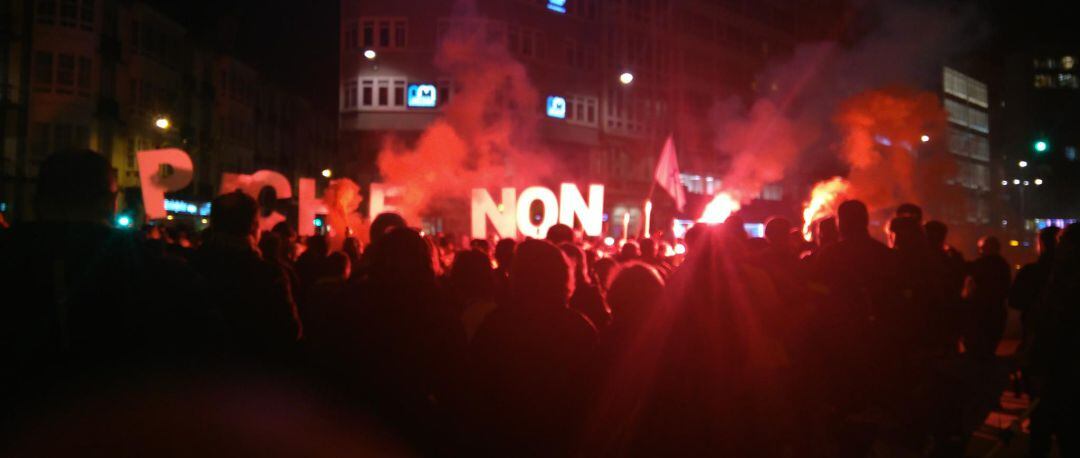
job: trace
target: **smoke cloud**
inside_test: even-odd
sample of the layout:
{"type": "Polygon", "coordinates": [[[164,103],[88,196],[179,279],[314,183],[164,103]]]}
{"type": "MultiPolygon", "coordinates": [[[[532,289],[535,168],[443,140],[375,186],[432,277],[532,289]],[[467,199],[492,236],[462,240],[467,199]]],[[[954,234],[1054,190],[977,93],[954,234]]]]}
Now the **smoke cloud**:
{"type": "Polygon", "coordinates": [[[846,175],[854,182],[850,194],[866,201],[873,209],[896,204],[896,199],[926,202],[930,193],[944,192],[941,184],[955,172],[944,148],[945,115],[936,94],[914,88],[935,88],[940,84],[943,66],[953,57],[971,49],[984,35],[978,13],[969,7],[880,1],[863,3],[842,30],[859,37],[839,36],[835,41],[799,44],[788,58],[772,63],[756,79],[757,98],[748,103],[736,98],[715,105],[710,120],[716,131],[715,147],[720,153],[732,156],[731,167],[723,179],[723,188],[745,202],[757,196],[764,185],[788,177],[806,185],[834,175],[846,175]],[[927,134],[939,143],[919,144],[920,135],[927,134]],[[886,137],[893,146],[885,146],[874,139],[886,137]]]}
{"type": "MultiPolygon", "coordinates": [[[[538,94],[530,82],[525,67],[511,56],[503,38],[485,32],[485,23],[469,2],[458,2],[457,13],[437,52],[435,64],[439,71],[451,77],[455,86],[460,88],[443,108],[442,116],[426,128],[414,145],[406,145],[396,137],[387,138],[377,160],[384,183],[403,188],[402,198],[392,204],[411,222],[417,222],[419,217],[464,203],[472,188],[534,185],[552,173],[552,161],[544,157],[534,139],[538,118],[538,94]]],[[[446,210],[446,214],[461,213],[446,210]]]]}

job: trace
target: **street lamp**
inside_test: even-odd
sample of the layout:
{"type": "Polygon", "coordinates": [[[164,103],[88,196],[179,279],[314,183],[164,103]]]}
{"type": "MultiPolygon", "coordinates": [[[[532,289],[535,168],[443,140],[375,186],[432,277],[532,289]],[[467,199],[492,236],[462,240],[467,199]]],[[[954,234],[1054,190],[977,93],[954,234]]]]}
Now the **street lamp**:
{"type": "Polygon", "coordinates": [[[1044,140],[1039,140],[1035,142],[1033,146],[1035,151],[1040,153],[1045,152],[1048,148],[1048,142],[1044,140]]]}
{"type": "Polygon", "coordinates": [[[1041,178],[1037,178],[1034,180],[1034,184],[1038,186],[1041,186],[1044,182],[1041,178]]]}
{"type": "Polygon", "coordinates": [[[331,169],[327,168],[321,171],[321,175],[326,178],[330,178],[332,176],[332,172],[331,169]]]}
{"type": "Polygon", "coordinates": [[[632,83],[634,79],[634,75],[628,71],[619,74],[619,79],[620,83],[624,85],[628,85],[632,83]]]}
{"type": "Polygon", "coordinates": [[[154,126],[161,130],[167,130],[171,126],[171,122],[167,117],[163,116],[158,116],[154,121],[154,126]]]}
{"type": "Polygon", "coordinates": [[[930,141],[930,136],[926,134],[923,134],[920,138],[921,142],[926,143],[930,141]]]}
{"type": "Polygon", "coordinates": [[[1028,162],[1024,160],[1022,160],[1018,162],[1018,166],[1021,168],[1025,168],[1028,166],[1028,162]]]}
{"type": "Polygon", "coordinates": [[[363,56],[367,59],[369,60],[373,60],[377,57],[377,53],[373,50],[372,49],[368,49],[363,52],[363,56]]]}
{"type": "Polygon", "coordinates": [[[1007,186],[1008,184],[1008,180],[1002,180],[1001,182],[1002,186],[1007,186]]]}

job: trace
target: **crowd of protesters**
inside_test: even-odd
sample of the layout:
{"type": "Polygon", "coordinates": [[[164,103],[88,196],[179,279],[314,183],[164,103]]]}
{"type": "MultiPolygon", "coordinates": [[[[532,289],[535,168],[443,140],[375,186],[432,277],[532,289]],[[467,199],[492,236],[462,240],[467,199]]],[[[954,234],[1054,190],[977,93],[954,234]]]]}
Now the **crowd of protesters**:
{"type": "MultiPolygon", "coordinates": [[[[762,238],[749,238],[737,216],[718,226],[696,225],[685,234],[685,255],[649,238],[625,241],[615,253],[558,224],[543,239],[474,241],[463,247],[419,232],[397,214],[380,214],[373,220],[365,247],[350,237],[340,251],[331,251],[324,236],[299,237],[285,223],[260,234],[257,201],[241,193],[224,194],[213,200],[209,228],[197,237],[153,229],[140,233],[111,228],[116,189],[107,161],[91,151],[63,151],[50,156],[41,167],[36,203],[37,222],[12,225],[0,235],[0,282],[5,314],[0,334],[4,359],[5,442],[32,454],[41,444],[24,440],[45,429],[55,442],[87,424],[61,421],[72,414],[65,407],[112,391],[151,390],[164,381],[246,380],[254,387],[273,379],[303,385],[333,407],[333,420],[363,415],[411,454],[507,456],[867,456],[873,448],[888,447],[934,456],[962,456],[967,440],[1001,390],[992,383],[1002,364],[996,353],[1010,306],[1022,312],[1023,338],[1018,352],[1024,390],[1040,401],[1031,418],[1031,455],[1045,457],[1055,436],[1064,456],[1075,453],[1080,380],[1075,356],[1080,348],[1080,225],[1039,234],[1039,259],[1013,275],[996,238],[981,238],[977,255],[969,259],[948,245],[948,227],[939,221],[923,222],[920,207],[902,204],[887,225],[887,245],[871,237],[867,206],[852,199],[841,204],[835,216],[818,222],[810,245],[790,221],[772,217],[762,238]]],[[[209,416],[176,406],[117,429],[176,428],[175,422],[202,422],[209,416]]],[[[244,424],[296,400],[276,396],[230,420],[244,424]]],[[[100,403],[78,418],[106,421],[129,404],[100,403]]],[[[195,429],[163,439],[204,444],[208,430],[195,429]]],[[[289,432],[317,443],[314,421],[289,432]]],[[[218,409],[216,402],[194,402],[187,409],[218,409]]]]}

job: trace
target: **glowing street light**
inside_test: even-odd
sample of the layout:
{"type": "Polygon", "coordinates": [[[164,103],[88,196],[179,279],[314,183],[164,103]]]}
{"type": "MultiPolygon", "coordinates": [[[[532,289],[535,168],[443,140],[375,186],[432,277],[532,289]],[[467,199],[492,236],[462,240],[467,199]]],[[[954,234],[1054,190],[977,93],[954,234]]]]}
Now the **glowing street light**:
{"type": "Polygon", "coordinates": [[[1048,148],[1048,142],[1044,140],[1039,140],[1034,143],[1033,147],[1036,152],[1045,152],[1048,148]]]}
{"type": "Polygon", "coordinates": [[[1037,178],[1034,180],[1034,184],[1038,186],[1041,186],[1044,182],[1041,178],[1037,178]]]}
{"type": "Polygon", "coordinates": [[[624,85],[628,85],[632,83],[634,79],[634,75],[629,72],[624,72],[619,75],[619,79],[620,83],[624,85]]]}
{"type": "Polygon", "coordinates": [[[372,49],[368,49],[363,52],[363,56],[367,59],[369,60],[373,60],[377,57],[377,53],[373,50],[372,49]]]}
{"type": "Polygon", "coordinates": [[[1025,168],[1028,166],[1028,162],[1024,160],[1022,160],[1018,162],[1018,166],[1021,168],[1025,168]]]}
{"type": "Polygon", "coordinates": [[[167,130],[171,126],[171,122],[167,117],[163,116],[158,116],[154,121],[154,125],[159,129],[163,130],[167,130]]]}
{"type": "Polygon", "coordinates": [[[125,228],[131,227],[132,223],[131,217],[124,215],[118,217],[116,222],[118,226],[125,228]]]}
{"type": "Polygon", "coordinates": [[[1007,186],[1008,184],[1008,180],[1002,180],[1001,182],[1002,186],[1007,186]]]}
{"type": "Polygon", "coordinates": [[[1014,185],[1018,185],[1020,184],[1020,180],[1018,179],[1014,179],[1013,182],[1014,185]]]}
{"type": "Polygon", "coordinates": [[[321,175],[326,178],[330,178],[332,176],[332,172],[328,167],[327,169],[323,169],[321,172],[321,175]]]}
{"type": "Polygon", "coordinates": [[[926,143],[930,141],[930,139],[929,135],[925,134],[923,134],[920,138],[921,142],[926,143]]]}

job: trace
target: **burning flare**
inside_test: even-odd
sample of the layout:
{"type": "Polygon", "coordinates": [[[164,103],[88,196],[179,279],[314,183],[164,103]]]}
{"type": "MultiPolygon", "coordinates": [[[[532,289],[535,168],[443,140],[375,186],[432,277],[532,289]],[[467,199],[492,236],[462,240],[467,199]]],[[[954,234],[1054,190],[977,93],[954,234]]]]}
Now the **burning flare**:
{"type": "Polygon", "coordinates": [[[804,223],[802,230],[804,237],[808,242],[811,238],[811,226],[814,221],[825,217],[835,212],[837,206],[843,195],[847,192],[849,185],[848,181],[841,177],[834,177],[830,179],[821,181],[815,184],[811,191],[809,200],[805,205],[803,212],[804,223]]]}
{"type": "Polygon", "coordinates": [[[721,192],[706,206],[702,214],[696,222],[708,224],[719,224],[724,222],[734,212],[740,209],[740,203],[736,200],[727,192],[721,192]]]}

